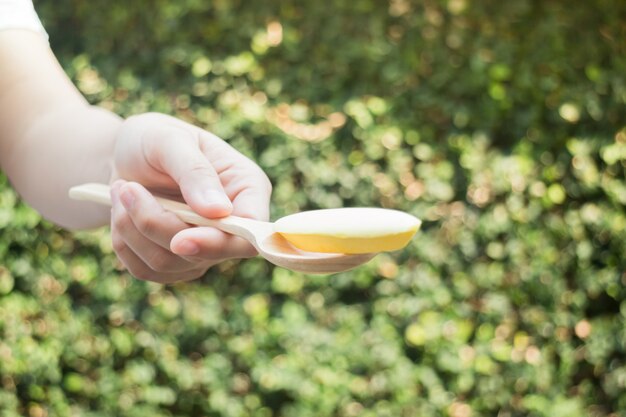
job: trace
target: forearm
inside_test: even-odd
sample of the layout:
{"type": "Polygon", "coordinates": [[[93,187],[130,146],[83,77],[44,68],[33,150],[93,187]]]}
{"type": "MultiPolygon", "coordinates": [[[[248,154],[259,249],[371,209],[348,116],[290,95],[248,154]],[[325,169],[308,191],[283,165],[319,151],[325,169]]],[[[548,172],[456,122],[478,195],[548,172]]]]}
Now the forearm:
{"type": "Polygon", "coordinates": [[[60,68],[46,42],[35,34],[16,31],[7,31],[0,34],[0,127],[0,163],[15,188],[26,201],[51,221],[68,228],[86,228],[107,224],[110,214],[107,209],[75,202],[68,198],[68,189],[73,185],[87,181],[108,182],[111,176],[111,171],[114,141],[122,119],[109,112],[88,105],[60,68]]]}
{"type": "Polygon", "coordinates": [[[14,147],[4,169],[15,188],[26,202],[37,210],[46,218],[66,228],[78,229],[95,227],[109,223],[110,213],[108,208],[70,200],[67,193],[71,186],[86,182],[101,182],[108,183],[111,177],[112,159],[114,140],[120,121],[118,117],[104,110],[85,105],[79,107],[68,107],[45,114],[33,122],[31,128],[26,131],[14,147]]]}

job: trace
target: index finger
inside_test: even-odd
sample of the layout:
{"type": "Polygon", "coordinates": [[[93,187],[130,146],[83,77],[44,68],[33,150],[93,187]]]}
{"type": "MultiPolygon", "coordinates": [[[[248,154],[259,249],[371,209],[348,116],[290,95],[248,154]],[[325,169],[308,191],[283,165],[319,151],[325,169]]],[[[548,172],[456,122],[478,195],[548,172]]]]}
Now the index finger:
{"type": "Polygon", "coordinates": [[[222,217],[230,214],[232,209],[230,200],[225,194],[218,174],[201,148],[197,138],[187,130],[168,125],[164,125],[154,132],[151,140],[144,141],[144,155],[153,166],[170,176],[178,185],[185,200],[196,212],[209,218],[222,217]]]}
{"type": "Polygon", "coordinates": [[[227,170],[220,172],[220,177],[226,193],[233,203],[233,214],[240,217],[244,217],[264,221],[269,220],[269,209],[272,186],[266,174],[253,162],[242,155],[238,156],[227,170]]]}
{"type": "Polygon", "coordinates": [[[233,200],[233,214],[242,217],[265,221],[269,221],[269,208],[271,191],[266,189],[266,187],[261,183],[257,184],[251,184],[250,187],[240,192],[233,200]]]}
{"type": "Polygon", "coordinates": [[[241,153],[229,144],[211,133],[203,130],[199,132],[200,142],[200,148],[217,172],[225,192],[233,204],[233,215],[265,221],[269,220],[269,207],[272,188],[272,184],[263,170],[252,160],[241,153]]]}

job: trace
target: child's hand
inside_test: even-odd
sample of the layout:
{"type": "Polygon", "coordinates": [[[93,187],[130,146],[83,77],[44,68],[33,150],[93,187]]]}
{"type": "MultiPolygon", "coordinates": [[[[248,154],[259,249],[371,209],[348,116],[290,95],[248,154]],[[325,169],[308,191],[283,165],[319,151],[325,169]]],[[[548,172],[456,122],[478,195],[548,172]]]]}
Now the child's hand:
{"type": "Polygon", "coordinates": [[[195,279],[203,275],[209,267],[229,258],[244,258],[256,255],[254,248],[244,240],[207,227],[192,227],[181,221],[173,214],[165,211],[144,187],[156,193],[182,199],[198,213],[209,218],[219,218],[230,214],[261,220],[268,220],[271,185],[266,175],[258,166],[215,135],[170,116],[150,113],[132,117],[122,124],[116,143],[112,193],[113,203],[111,221],[113,247],[119,258],[133,275],[141,279],[165,283],[195,279]]]}

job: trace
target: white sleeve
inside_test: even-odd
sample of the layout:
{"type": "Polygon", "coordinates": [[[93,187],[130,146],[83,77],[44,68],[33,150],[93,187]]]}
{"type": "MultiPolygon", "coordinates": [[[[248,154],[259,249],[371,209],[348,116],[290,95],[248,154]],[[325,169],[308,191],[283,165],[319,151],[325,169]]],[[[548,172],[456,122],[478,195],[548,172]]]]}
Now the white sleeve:
{"type": "Polygon", "coordinates": [[[0,0],[0,30],[9,29],[25,29],[34,31],[42,34],[47,38],[48,36],[40,20],[35,11],[32,0],[0,0]]]}

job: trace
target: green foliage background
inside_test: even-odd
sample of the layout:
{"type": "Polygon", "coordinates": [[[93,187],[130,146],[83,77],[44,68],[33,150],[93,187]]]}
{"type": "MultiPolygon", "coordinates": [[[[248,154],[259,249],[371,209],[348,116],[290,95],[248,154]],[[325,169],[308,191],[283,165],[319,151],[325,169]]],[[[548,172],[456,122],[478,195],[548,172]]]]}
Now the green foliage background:
{"type": "Polygon", "coordinates": [[[62,65],[90,101],[125,116],[150,110],[172,114],[213,131],[260,163],[274,184],[272,217],[312,208],[365,205],[399,208],[424,219],[424,228],[405,250],[382,255],[352,272],[328,276],[308,276],[276,268],[260,259],[222,264],[194,283],[166,287],[136,280],[119,269],[106,230],[73,234],[51,226],[21,202],[4,178],[0,180],[0,416],[453,416],[626,416],[626,3],[618,0],[566,1],[366,0],[252,2],[186,0],[124,1],[40,0],[35,2],[62,65]]]}

